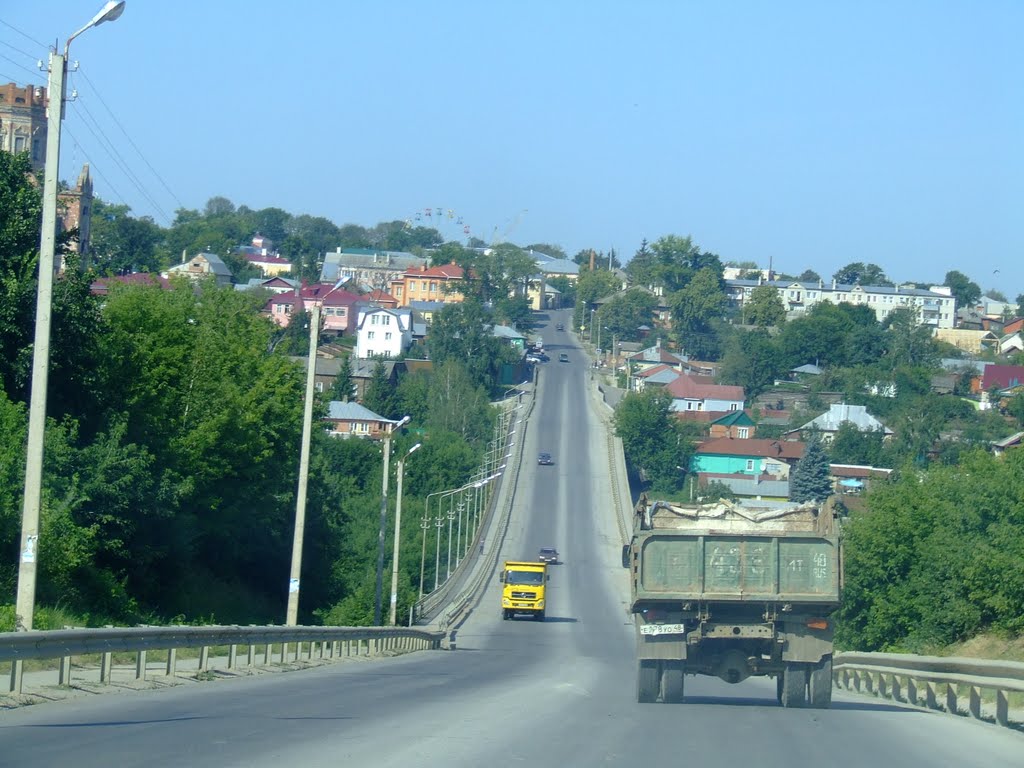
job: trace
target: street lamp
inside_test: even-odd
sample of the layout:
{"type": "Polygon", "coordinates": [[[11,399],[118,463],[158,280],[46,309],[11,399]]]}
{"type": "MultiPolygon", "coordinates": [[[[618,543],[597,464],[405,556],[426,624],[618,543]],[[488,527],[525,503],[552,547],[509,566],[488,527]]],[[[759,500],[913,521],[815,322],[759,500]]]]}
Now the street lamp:
{"type": "Polygon", "coordinates": [[[396,422],[392,422],[392,427],[387,433],[384,440],[384,457],[382,487],[382,495],[380,511],[380,522],[378,536],[378,551],[375,586],[374,626],[380,626],[382,619],[382,590],[386,529],[387,497],[389,478],[389,464],[391,435],[411,420],[411,416],[406,416],[396,422]]]}
{"type": "MultiPolygon", "coordinates": [[[[40,548],[39,527],[50,344],[51,311],[53,288],[61,126],[64,110],[67,58],[71,41],[90,28],[105,22],[115,20],[123,13],[125,2],[111,0],[84,26],[67,38],[62,55],[55,50],[50,50],[49,61],[47,121],[47,144],[45,160],[35,328],[23,508],[15,618],[15,630],[27,631],[33,628],[38,553],[40,548]]],[[[15,665],[15,685],[21,690],[21,661],[15,665]]]]}
{"type": "Polygon", "coordinates": [[[399,460],[397,470],[397,490],[395,523],[391,585],[391,593],[389,615],[389,625],[396,626],[397,595],[399,564],[399,550],[401,523],[404,466],[405,460],[413,453],[420,448],[421,444],[417,443],[399,460]]]}

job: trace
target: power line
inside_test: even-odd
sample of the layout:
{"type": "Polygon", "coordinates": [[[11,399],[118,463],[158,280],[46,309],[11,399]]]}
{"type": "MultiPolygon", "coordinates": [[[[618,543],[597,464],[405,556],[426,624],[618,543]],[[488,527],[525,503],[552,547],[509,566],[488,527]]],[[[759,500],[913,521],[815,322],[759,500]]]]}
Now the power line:
{"type": "Polygon", "coordinates": [[[178,205],[179,208],[186,208],[184,204],[175,194],[156,170],[149,162],[107,104],[98,90],[84,72],[80,71],[78,72],[89,86],[132,147],[153,174],[178,205]]]}
{"type": "Polygon", "coordinates": [[[106,135],[85,103],[80,99],[70,102],[83,117],[83,124],[90,131],[117,166],[130,182],[163,219],[170,223],[170,219],[145,188],[143,184],[129,167],[112,142],[106,135]]]}
{"type": "Polygon", "coordinates": [[[79,150],[90,164],[90,172],[95,174],[111,191],[115,199],[123,205],[128,205],[125,199],[99,169],[82,145],[77,139],[72,131],[65,125],[63,129],[71,138],[77,150],[79,150]]]}
{"type": "MultiPolygon", "coordinates": [[[[20,69],[29,73],[33,77],[41,77],[40,71],[32,70],[20,64],[13,59],[3,54],[0,54],[0,59],[4,59],[20,69]]],[[[15,79],[11,78],[12,82],[15,79]]]]}
{"type": "Polygon", "coordinates": [[[26,33],[0,18],[0,24],[5,26],[16,32],[30,41],[43,48],[49,50],[47,45],[33,38],[26,33]]]}
{"type": "Polygon", "coordinates": [[[40,60],[40,57],[29,53],[13,45],[2,40],[0,40],[0,45],[4,45],[21,54],[32,60],[36,61],[40,60]]]}

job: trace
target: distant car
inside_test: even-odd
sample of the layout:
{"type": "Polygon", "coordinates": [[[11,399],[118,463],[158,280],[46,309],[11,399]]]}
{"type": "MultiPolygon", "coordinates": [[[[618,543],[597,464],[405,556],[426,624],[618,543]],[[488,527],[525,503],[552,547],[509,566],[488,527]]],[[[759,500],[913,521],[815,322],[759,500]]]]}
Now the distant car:
{"type": "Polygon", "coordinates": [[[563,352],[559,354],[559,361],[562,362],[569,362],[569,357],[567,353],[563,352]]]}
{"type": "Polygon", "coordinates": [[[539,561],[551,564],[557,564],[559,555],[556,549],[551,547],[544,547],[539,550],[538,559],[539,561]]]}
{"type": "Polygon", "coordinates": [[[560,323],[559,322],[556,326],[556,330],[559,331],[564,331],[564,324],[560,323]]]}
{"type": "Polygon", "coordinates": [[[553,465],[554,463],[552,456],[549,453],[543,452],[538,455],[538,465],[553,465]]]}
{"type": "Polygon", "coordinates": [[[525,358],[527,362],[536,364],[544,361],[539,355],[533,354],[528,354],[525,358]]]}

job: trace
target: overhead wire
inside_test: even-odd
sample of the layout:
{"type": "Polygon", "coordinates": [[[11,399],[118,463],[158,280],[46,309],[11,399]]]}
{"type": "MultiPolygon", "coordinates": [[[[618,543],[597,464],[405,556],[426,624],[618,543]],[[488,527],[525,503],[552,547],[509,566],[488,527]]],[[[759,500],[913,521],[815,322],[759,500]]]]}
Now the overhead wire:
{"type": "MultiPolygon", "coordinates": [[[[3,59],[9,62],[14,66],[28,73],[35,78],[41,78],[41,75],[39,71],[30,69],[20,64],[13,59],[1,53],[0,54],[0,59],[3,59]]],[[[14,77],[10,79],[14,82],[14,77]]]]}
{"type": "Polygon", "coordinates": [[[75,110],[82,118],[83,125],[91,132],[114,163],[135,188],[164,220],[170,223],[171,219],[152,196],[141,181],[118,151],[84,101],[80,97],[70,102],[75,110]]]}
{"type": "Polygon", "coordinates": [[[168,193],[177,203],[179,208],[184,208],[186,207],[156,170],[149,162],[135,143],[129,134],[106,103],[99,91],[93,84],[84,71],[79,71],[78,73],[92,90],[101,103],[127,140],[142,160],[168,193]]]}
{"type": "Polygon", "coordinates": [[[49,51],[49,47],[45,44],[33,38],[26,33],[0,18],[0,24],[7,27],[16,32],[28,40],[49,51]]]}
{"type": "Polygon", "coordinates": [[[111,182],[100,170],[88,153],[71,130],[65,125],[63,129],[71,138],[77,150],[80,151],[90,165],[90,173],[94,173],[111,191],[113,198],[123,205],[128,206],[128,204],[123,196],[117,190],[111,182]]]}

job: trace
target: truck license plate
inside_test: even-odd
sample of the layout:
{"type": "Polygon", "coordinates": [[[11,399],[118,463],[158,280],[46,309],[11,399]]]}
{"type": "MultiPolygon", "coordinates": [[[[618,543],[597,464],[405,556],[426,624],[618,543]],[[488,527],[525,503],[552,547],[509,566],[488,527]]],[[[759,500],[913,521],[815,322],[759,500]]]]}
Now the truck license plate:
{"type": "Polygon", "coordinates": [[[644,635],[686,634],[686,628],[684,624],[664,624],[660,625],[652,624],[647,624],[640,627],[640,633],[644,635]]]}

